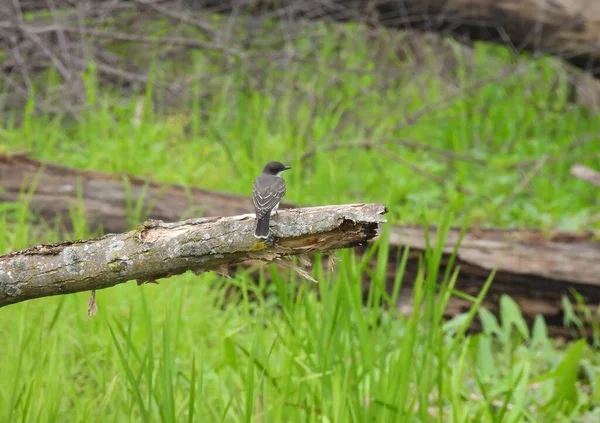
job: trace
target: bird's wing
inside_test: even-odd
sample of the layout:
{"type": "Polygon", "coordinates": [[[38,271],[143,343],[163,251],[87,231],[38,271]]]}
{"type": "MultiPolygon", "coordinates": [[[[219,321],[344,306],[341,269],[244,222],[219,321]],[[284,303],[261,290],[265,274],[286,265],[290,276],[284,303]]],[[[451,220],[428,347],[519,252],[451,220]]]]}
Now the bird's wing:
{"type": "Polygon", "coordinates": [[[280,201],[286,192],[286,186],[285,182],[282,178],[276,177],[266,184],[264,182],[258,187],[256,179],[253,185],[253,200],[256,214],[258,218],[261,218],[268,214],[280,201]]]}

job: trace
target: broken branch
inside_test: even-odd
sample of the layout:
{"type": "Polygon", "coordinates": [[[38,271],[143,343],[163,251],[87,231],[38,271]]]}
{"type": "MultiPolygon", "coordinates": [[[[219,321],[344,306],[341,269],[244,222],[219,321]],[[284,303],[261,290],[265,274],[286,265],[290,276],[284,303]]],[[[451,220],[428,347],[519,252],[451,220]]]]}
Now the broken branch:
{"type": "Polygon", "coordinates": [[[0,307],[35,298],[106,288],[132,280],[141,284],[190,271],[201,273],[250,260],[269,262],[278,261],[283,257],[352,247],[363,244],[377,235],[378,224],[386,222],[381,216],[388,210],[381,204],[351,204],[282,210],[279,217],[272,220],[273,239],[265,243],[253,237],[255,219],[253,214],[233,216],[194,219],[173,223],[149,220],[133,231],[89,240],[67,242],[50,245],[42,245],[0,256],[0,307]]]}
{"type": "Polygon", "coordinates": [[[575,176],[575,177],[590,183],[599,187],[600,187],[600,172],[590,168],[582,164],[574,164],[570,170],[571,175],[575,176]]]}

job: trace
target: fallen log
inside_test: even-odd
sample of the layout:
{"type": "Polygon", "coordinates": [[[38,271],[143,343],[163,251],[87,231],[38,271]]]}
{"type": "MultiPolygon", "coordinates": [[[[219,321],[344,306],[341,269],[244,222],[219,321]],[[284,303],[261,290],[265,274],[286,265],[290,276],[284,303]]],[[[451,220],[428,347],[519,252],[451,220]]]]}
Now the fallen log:
{"type": "MultiPolygon", "coordinates": [[[[134,227],[147,218],[173,222],[190,217],[228,216],[253,212],[253,204],[251,198],[216,191],[172,185],[159,184],[129,175],[116,175],[97,172],[71,169],[49,163],[44,163],[31,159],[25,154],[7,154],[0,157],[0,201],[15,202],[23,191],[35,186],[35,192],[30,199],[30,209],[46,220],[54,221],[58,217],[67,229],[71,229],[70,212],[82,205],[90,230],[95,231],[102,229],[105,233],[125,231],[134,227]],[[140,200],[141,216],[132,216],[131,208],[127,206],[129,199],[136,209],[140,200]]],[[[282,202],[279,208],[284,209],[294,207],[288,203],[282,202]]]]}
{"type": "Polygon", "coordinates": [[[42,245],[0,256],[0,307],[30,299],[106,288],[132,280],[140,284],[183,273],[189,270],[199,273],[223,268],[249,260],[255,261],[278,262],[289,256],[301,255],[307,252],[322,252],[361,245],[376,235],[379,224],[386,221],[381,217],[387,211],[381,204],[353,204],[347,205],[315,207],[281,211],[272,223],[273,240],[259,241],[253,235],[256,220],[253,214],[226,217],[193,219],[175,223],[165,223],[161,221],[148,221],[132,231],[89,240],[73,241],[50,245],[42,245]]]}
{"type": "MultiPolygon", "coordinates": [[[[600,303],[600,243],[596,234],[590,231],[579,233],[558,231],[548,234],[537,231],[502,229],[471,229],[464,234],[458,250],[455,265],[461,266],[456,285],[457,290],[473,296],[477,295],[493,269],[498,269],[482,305],[498,316],[501,296],[508,295],[518,304],[526,321],[531,325],[537,315],[543,316],[549,328],[549,335],[569,338],[581,335],[592,337],[591,323],[582,318],[584,325],[578,333],[565,327],[565,311],[563,302],[565,298],[572,302],[573,310],[581,312],[571,291],[577,291],[594,317],[600,303]]],[[[389,291],[395,274],[393,270],[399,266],[399,248],[409,245],[416,253],[426,250],[425,230],[419,226],[391,227],[389,236],[391,247],[387,278],[389,291]]],[[[446,237],[440,275],[444,274],[453,250],[460,237],[460,229],[452,228],[446,237]]],[[[469,311],[473,303],[453,295],[445,312],[447,318],[469,311]]],[[[418,260],[409,260],[405,272],[405,280],[414,280],[418,271],[418,260]]],[[[428,230],[428,238],[433,246],[437,235],[437,228],[431,226],[428,230]]],[[[410,308],[410,302],[405,299],[402,306],[410,308]]],[[[478,322],[471,328],[476,330],[478,322]]]]}
{"type": "MultiPolygon", "coordinates": [[[[539,314],[545,317],[553,335],[567,335],[563,326],[564,312],[562,301],[564,296],[571,298],[569,291],[573,288],[583,296],[593,312],[600,301],[600,244],[592,232],[575,233],[569,232],[542,233],[537,231],[486,229],[470,229],[465,235],[459,249],[456,263],[461,269],[456,286],[459,290],[476,296],[493,268],[498,270],[483,305],[492,311],[498,311],[499,297],[504,294],[509,295],[520,305],[525,318],[530,322],[539,314]]],[[[127,206],[129,191],[132,203],[143,201],[145,213],[142,220],[147,218],[168,221],[175,221],[192,215],[206,217],[250,213],[252,207],[251,198],[207,190],[170,185],[162,185],[126,175],[116,175],[72,169],[40,162],[23,155],[0,155],[0,201],[16,202],[37,179],[34,191],[29,195],[30,209],[46,219],[60,218],[64,224],[69,224],[69,210],[81,206],[90,225],[95,228],[101,227],[110,232],[121,232],[129,229],[127,206]]],[[[410,246],[412,253],[406,267],[404,296],[400,298],[401,306],[409,306],[410,286],[417,273],[419,256],[426,248],[425,227],[410,225],[406,226],[390,225],[389,241],[390,247],[387,274],[387,284],[390,291],[399,265],[399,257],[405,246],[410,246]]],[[[459,237],[459,229],[452,229],[445,242],[442,274],[459,237]]],[[[468,310],[471,303],[453,296],[446,311],[447,318],[468,310]]],[[[370,283],[369,277],[365,276],[363,286],[366,298],[370,283]]],[[[431,242],[435,239],[436,227],[428,228],[431,242]]],[[[281,205],[282,209],[295,207],[287,202],[281,205]]]]}
{"type": "MultiPolygon", "coordinates": [[[[348,22],[365,22],[396,29],[416,29],[451,35],[463,39],[478,40],[506,45],[516,53],[529,52],[556,56],[596,77],[600,77],[600,53],[597,46],[600,42],[600,4],[594,1],[574,0],[333,0],[329,1],[285,0],[270,2],[259,0],[191,0],[171,3],[171,7],[183,11],[204,11],[210,13],[246,13],[286,19],[309,19],[348,22]]],[[[21,0],[14,4],[19,11],[48,10],[47,0],[21,0]]],[[[142,10],[151,6],[150,2],[138,0],[130,2],[124,0],[120,2],[98,2],[104,5],[116,3],[128,8],[142,10]]],[[[55,7],[72,8],[69,0],[59,0],[52,3],[55,7]]],[[[8,6],[5,14],[17,14],[8,6]]],[[[166,9],[168,2],[161,2],[162,10],[166,9]]]]}

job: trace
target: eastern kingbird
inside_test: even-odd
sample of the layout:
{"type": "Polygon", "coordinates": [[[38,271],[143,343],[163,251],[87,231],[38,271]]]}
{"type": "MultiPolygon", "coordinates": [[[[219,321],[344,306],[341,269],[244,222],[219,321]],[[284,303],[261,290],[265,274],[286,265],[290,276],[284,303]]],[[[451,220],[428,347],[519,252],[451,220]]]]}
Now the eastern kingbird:
{"type": "Polygon", "coordinates": [[[268,238],[270,231],[269,222],[270,224],[270,216],[277,212],[280,201],[286,192],[286,185],[284,180],[280,175],[286,170],[291,169],[291,167],[283,165],[280,161],[271,161],[265,165],[260,176],[254,180],[252,193],[253,195],[253,200],[257,222],[255,233],[255,237],[264,239],[268,238]]]}

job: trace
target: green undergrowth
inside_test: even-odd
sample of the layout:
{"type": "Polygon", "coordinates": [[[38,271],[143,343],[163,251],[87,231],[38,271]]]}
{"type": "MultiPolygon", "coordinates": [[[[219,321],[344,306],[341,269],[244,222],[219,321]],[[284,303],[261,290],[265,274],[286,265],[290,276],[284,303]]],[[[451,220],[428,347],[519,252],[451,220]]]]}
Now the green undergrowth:
{"type": "MultiPolygon", "coordinates": [[[[165,183],[175,183],[248,195],[252,180],[268,160],[279,159],[294,167],[286,176],[288,183],[286,199],[306,206],[348,202],[380,202],[388,205],[391,220],[402,224],[428,221],[449,203],[457,206],[456,225],[469,219],[473,225],[486,226],[575,229],[600,227],[597,188],[568,174],[572,164],[579,162],[597,169],[600,165],[597,115],[569,101],[569,88],[565,71],[551,59],[515,60],[505,49],[476,45],[470,63],[456,53],[455,66],[440,74],[428,70],[441,66],[430,56],[431,67],[410,57],[401,60],[392,53],[403,41],[403,33],[371,42],[359,26],[314,25],[282,44],[279,51],[294,51],[294,59],[281,65],[261,57],[245,62],[238,58],[224,68],[214,58],[214,52],[191,51],[186,61],[146,60],[151,82],[147,89],[128,96],[101,84],[93,62],[82,75],[87,102],[77,122],[66,115],[39,115],[32,95],[25,111],[4,113],[0,130],[0,143],[4,151],[29,151],[37,158],[78,168],[128,173],[165,183]],[[186,71],[188,87],[183,91],[180,107],[163,109],[166,93],[162,85],[170,75],[186,71]],[[355,146],[384,142],[387,152],[355,146]],[[304,153],[316,152],[302,161],[304,153]],[[332,144],[343,148],[330,150],[332,144]]],[[[43,83],[56,84],[58,76],[51,74],[43,83]]]]}
{"type": "MultiPolygon", "coordinates": [[[[595,349],[583,341],[563,345],[548,338],[542,318],[528,328],[513,300],[503,296],[498,319],[478,306],[486,289],[475,299],[453,291],[456,273],[450,272],[436,285],[442,238],[427,251],[417,277],[408,281],[400,265],[392,287],[383,290],[389,251],[385,237],[360,258],[347,251],[340,252],[333,273],[314,272],[317,284],[267,268],[258,283],[241,271],[228,280],[213,274],[186,274],[139,287],[132,283],[97,292],[98,316],[87,319],[88,293],[33,300],[0,309],[0,422],[110,421],[115,422],[297,422],[526,422],[599,421],[599,360],[595,349]],[[471,311],[448,322],[441,317],[450,295],[460,295],[473,303],[471,311]],[[411,285],[407,315],[396,307],[401,285],[411,285]],[[484,331],[474,335],[465,331],[471,319],[479,318],[484,331]],[[368,275],[368,296],[363,298],[361,275],[368,275]],[[377,268],[366,270],[368,256],[377,256],[377,268]]],[[[167,112],[159,107],[164,94],[156,83],[130,97],[100,83],[93,63],[83,75],[87,104],[76,121],[68,115],[38,114],[33,94],[24,110],[1,114],[0,152],[30,151],[33,157],[67,166],[115,173],[126,172],[157,181],[250,195],[251,183],[266,161],[278,159],[288,163],[286,201],[309,205],[375,201],[387,205],[392,223],[439,223],[441,232],[454,225],[574,229],[600,228],[597,188],[568,174],[571,164],[578,162],[600,168],[597,116],[570,102],[565,73],[549,59],[515,61],[506,50],[476,45],[473,54],[475,74],[461,60],[451,75],[411,71],[418,60],[401,61],[380,46],[394,46],[398,39],[373,45],[356,26],[317,25],[302,37],[288,39],[282,48],[296,52],[284,68],[266,59],[253,63],[258,70],[234,60],[224,71],[207,52],[193,51],[185,64],[149,60],[150,77],[157,81],[179,71],[191,77],[185,103],[167,112]],[[501,66],[516,65],[514,70],[485,84],[501,66]],[[385,150],[358,148],[357,144],[385,142],[385,150]],[[383,66],[400,71],[387,78],[380,72],[383,66]]],[[[29,206],[31,187],[24,186],[22,199],[16,204],[0,203],[0,254],[67,237],[80,239],[92,236],[80,208],[74,206],[69,216],[74,233],[64,234],[60,222],[39,222],[29,206]]],[[[145,217],[139,202],[128,200],[128,225],[135,228],[145,217]]],[[[56,84],[57,76],[50,73],[45,83],[56,84]]],[[[399,263],[405,263],[410,251],[402,251],[399,263]]]]}
{"type": "MultiPolygon", "coordinates": [[[[279,422],[283,421],[334,422],[400,421],[487,422],[596,421],[600,364],[592,349],[582,340],[561,348],[548,338],[543,320],[538,318],[530,331],[512,299],[502,297],[500,319],[478,307],[494,277],[492,273],[467,313],[447,322],[442,316],[460,269],[446,273],[441,284],[437,284],[442,242],[428,248],[415,280],[404,279],[404,269],[410,250],[399,251],[400,266],[390,290],[384,290],[389,251],[385,235],[360,258],[349,251],[340,251],[333,271],[325,273],[316,256],[314,276],[319,284],[271,268],[269,283],[262,275],[257,283],[240,272],[228,281],[209,273],[198,277],[190,273],[164,280],[158,285],[123,284],[97,293],[98,316],[88,319],[86,313],[88,293],[41,299],[13,305],[0,310],[0,355],[3,382],[0,386],[0,421],[195,422],[279,422]],[[411,284],[410,308],[401,313],[396,306],[401,286],[411,284]],[[476,317],[482,320],[483,332],[473,335],[466,333],[470,322],[476,317]],[[359,275],[369,274],[369,291],[364,297],[359,275]],[[366,270],[371,255],[380,263],[374,269],[366,270]]],[[[448,220],[439,227],[441,242],[448,227],[448,220]]]]}

